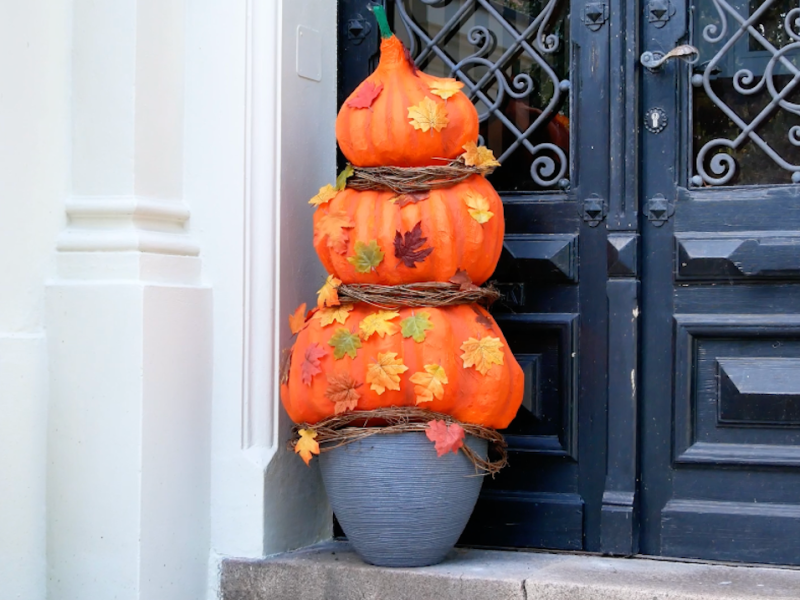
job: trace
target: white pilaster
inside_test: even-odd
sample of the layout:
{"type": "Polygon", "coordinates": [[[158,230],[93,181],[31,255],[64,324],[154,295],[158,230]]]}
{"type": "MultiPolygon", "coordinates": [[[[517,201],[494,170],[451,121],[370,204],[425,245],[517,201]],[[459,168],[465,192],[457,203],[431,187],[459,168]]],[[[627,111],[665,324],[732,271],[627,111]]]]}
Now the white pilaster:
{"type": "Polygon", "coordinates": [[[69,222],[57,239],[57,276],[48,284],[46,309],[50,366],[50,397],[48,427],[47,529],[48,597],[54,600],[97,598],[188,600],[204,597],[209,541],[210,406],[212,373],[212,303],[210,289],[202,284],[199,246],[190,232],[189,203],[184,200],[184,121],[185,0],[74,0],[72,20],[72,192],[64,207],[69,222]]]}

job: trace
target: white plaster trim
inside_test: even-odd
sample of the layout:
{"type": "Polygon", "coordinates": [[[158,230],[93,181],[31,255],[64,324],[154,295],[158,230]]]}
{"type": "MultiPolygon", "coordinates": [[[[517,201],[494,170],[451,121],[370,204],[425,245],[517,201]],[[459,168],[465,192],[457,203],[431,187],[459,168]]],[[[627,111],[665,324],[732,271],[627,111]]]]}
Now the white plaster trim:
{"type": "Polygon", "coordinates": [[[130,196],[126,197],[72,197],[65,203],[69,224],[58,237],[57,248],[59,252],[109,252],[113,253],[134,251],[158,254],[189,256],[199,256],[200,247],[185,230],[189,217],[189,210],[182,202],[130,196]]]}
{"type": "Polygon", "coordinates": [[[242,447],[246,455],[260,467],[265,468],[276,451],[279,403],[278,398],[279,315],[280,247],[280,175],[281,105],[280,100],[282,29],[282,2],[247,1],[247,35],[245,184],[244,279],[244,343],[242,417],[242,447]]]}

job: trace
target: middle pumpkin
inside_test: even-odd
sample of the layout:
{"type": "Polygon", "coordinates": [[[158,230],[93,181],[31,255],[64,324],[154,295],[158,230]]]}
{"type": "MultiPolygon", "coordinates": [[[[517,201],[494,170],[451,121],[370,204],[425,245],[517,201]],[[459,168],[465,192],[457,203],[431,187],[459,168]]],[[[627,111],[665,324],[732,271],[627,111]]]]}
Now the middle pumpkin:
{"type": "Polygon", "coordinates": [[[447,282],[459,270],[466,271],[473,283],[479,285],[485,282],[494,272],[502,250],[504,231],[504,221],[502,201],[490,183],[481,175],[473,175],[461,183],[423,193],[402,195],[389,191],[359,191],[346,188],[314,213],[314,246],[326,270],[345,283],[365,283],[391,285],[433,281],[447,282]],[[362,256],[367,251],[367,260],[362,256]]]}

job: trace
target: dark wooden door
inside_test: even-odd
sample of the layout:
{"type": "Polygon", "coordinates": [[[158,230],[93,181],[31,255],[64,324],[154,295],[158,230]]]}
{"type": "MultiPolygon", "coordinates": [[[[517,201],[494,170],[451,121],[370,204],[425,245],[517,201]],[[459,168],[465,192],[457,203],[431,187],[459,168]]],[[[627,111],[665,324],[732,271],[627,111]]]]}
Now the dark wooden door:
{"type": "Polygon", "coordinates": [[[800,126],[800,12],[797,1],[771,0],[662,0],[643,3],[642,51],[664,52],[688,42],[700,52],[691,65],[676,59],[642,75],[642,135],[641,139],[643,216],[641,425],[642,507],[641,549],[643,553],[722,560],[800,564],[800,336],[800,126]]]}
{"type": "MultiPolygon", "coordinates": [[[[506,245],[494,279],[506,297],[492,309],[526,374],[525,404],[507,432],[511,466],[486,484],[462,542],[474,545],[547,548],[795,564],[800,562],[800,413],[800,168],[800,122],[797,50],[800,10],[789,0],[388,0],[394,28],[424,71],[461,79],[481,114],[481,136],[504,164],[490,179],[505,200],[506,245]],[[681,56],[655,67],[661,54],[689,44],[681,56]]],[[[364,0],[340,0],[340,102],[375,67],[379,40],[364,0]]]]}

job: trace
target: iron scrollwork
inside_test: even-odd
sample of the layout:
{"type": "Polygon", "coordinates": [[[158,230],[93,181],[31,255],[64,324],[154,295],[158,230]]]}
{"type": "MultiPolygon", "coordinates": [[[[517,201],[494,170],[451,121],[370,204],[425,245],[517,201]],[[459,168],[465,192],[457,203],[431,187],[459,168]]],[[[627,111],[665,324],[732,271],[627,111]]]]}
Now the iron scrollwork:
{"type": "MultiPolygon", "coordinates": [[[[695,158],[696,174],[691,180],[693,185],[724,185],[730,182],[736,173],[737,167],[734,157],[726,151],[735,151],[750,140],[779,166],[790,173],[792,182],[800,184],[800,164],[793,164],[777,153],[756,130],[775,110],[784,110],[800,117],[800,105],[786,99],[800,81],[800,70],[786,54],[800,49],[800,8],[795,8],[785,13],[784,28],[791,42],[777,49],[757,27],[763,15],[775,0],[766,0],[747,18],[743,16],[725,0],[713,0],[719,22],[706,25],[702,33],[704,40],[711,44],[724,43],[711,60],[704,64],[703,72],[693,75],[692,84],[696,87],[702,86],[707,96],[742,132],[733,139],[719,138],[708,141],[700,148],[695,158]],[[758,76],[747,68],[741,68],[733,75],[733,86],[738,95],[749,96],[767,90],[771,100],[749,123],[743,119],[715,93],[711,83],[713,73],[719,71],[719,65],[734,45],[742,38],[748,35],[772,55],[769,60],[762,75],[758,76]],[[775,70],[779,64],[792,78],[779,90],[774,78],[775,70]],[[738,28],[726,40],[729,30],[729,17],[738,24],[738,28]]],[[[795,125],[789,128],[787,135],[789,143],[795,147],[800,147],[800,126],[795,125]]]]}
{"type": "MultiPolygon", "coordinates": [[[[525,29],[519,30],[506,20],[490,0],[465,0],[435,34],[431,35],[416,23],[410,14],[407,6],[408,0],[396,0],[397,12],[410,40],[410,52],[418,64],[423,65],[435,57],[442,61],[450,71],[450,75],[465,84],[464,90],[473,102],[482,104],[487,108],[479,112],[479,122],[484,122],[491,117],[497,118],[515,139],[497,158],[501,163],[522,145],[534,157],[529,171],[534,182],[544,188],[552,187],[569,188],[569,183],[566,177],[569,161],[563,149],[551,142],[533,143],[530,139],[532,134],[549,123],[570,92],[569,79],[561,80],[545,59],[545,55],[557,53],[561,45],[559,36],[547,31],[554,12],[562,0],[549,0],[525,29]],[[525,53],[539,68],[543,74],[552,84],[552,94],[547,104],[527,128],[520,128],[505,115],[502,109],[506,96],[519,100],[531,94],[537,84],[528,73],[520,72],[509,79],[504,71],[520,52],[525,53]],[[476,10],[483,10],[514,40],[494,62],[488,58],[496,48],[496,38],[492,30],[482,25],[475,25],[467,31],[467,41],[476,48],[473,53],[458,61],[454,59],[443,49],[447,39],[456,33],[464,20],[476,10]],[[474,77],[469,73],[481,66],[483,73],[474,77]],[[493,98],[490,91],[493,86],[496,91],[493,98]]],[[[430,7],[440,7],[449,4],[450,0],[417,0],[430,7]]]]}

